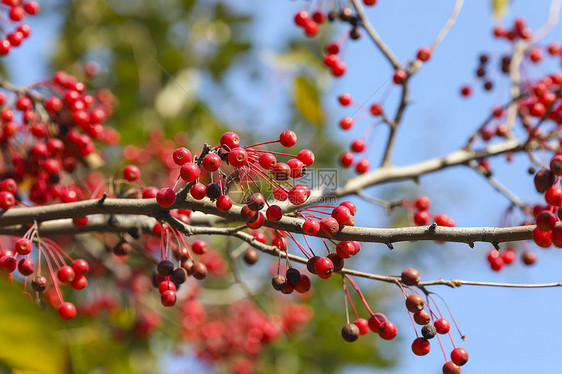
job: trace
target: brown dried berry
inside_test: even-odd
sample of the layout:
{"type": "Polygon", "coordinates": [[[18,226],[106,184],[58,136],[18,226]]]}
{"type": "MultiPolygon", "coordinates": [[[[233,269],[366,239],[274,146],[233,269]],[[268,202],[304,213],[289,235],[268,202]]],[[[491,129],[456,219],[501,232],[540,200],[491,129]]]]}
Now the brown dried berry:
{"type": "Polygon", "coordinates": [[[359,336],[360,332],[359,327],[354,324],[347,324],[342,328],[341,333],[344,340],[348,342],[353,342],[357,340],[359,336]]]}
{"type": "Polygon", "coordinates": [[[249,248],[245,253],[243,258],[245,263],[249,265],[252,265],[256,263],[258,259],[258,254],[256,250],[252,248],[249,248]]]}
{"type": "Polygon", "coordinates": [[[207,275],[207,270],[206,266],[202,263],[194,263],[191,267],[191,275],[197,279],[200,280],[204,279],[207,275]]]}
{"type": "Polygon", "coordinates": [[[287,281],[285,277],[281,275],[277,275],[272,278],[272,285],[274,289],[278,291],[282,291],[286,287],[287,283],[287,281]]]}

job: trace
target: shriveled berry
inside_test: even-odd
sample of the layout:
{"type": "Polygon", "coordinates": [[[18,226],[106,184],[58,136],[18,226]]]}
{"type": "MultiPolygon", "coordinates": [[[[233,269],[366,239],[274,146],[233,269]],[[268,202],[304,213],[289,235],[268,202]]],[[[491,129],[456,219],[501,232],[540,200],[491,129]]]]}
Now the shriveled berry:
{"type": "Polygon", "coordinates": [[[359,327],[354,324],[350,323],[351,324],[347,324],[342,328],[341,333],[344,340],[348,342],[353,342],[357,340],[360,334],[359,327]]]}
{"type": "Polygon", "coordinates": [[[37,292],[41,292],[45,291],[47,284],[47,279],[43,276],[38,276],[34,277],[31,283],[33,290],[37,292]]]}
{"type": "Polygon", "coordinates": [[[437,331],[434,325],[429,323],[425,325],[422,328],[421,332],[424,338],[428,339],[432,339],[437,333],[437,331]]]}
{"type": "Polygon", "coordinates": [[[272,278],[272,285],[275,290],[280,291],[284,289],[287,284],[288,283],[286,278],[284,276],[280,275],[277,275],[272,278]]]}

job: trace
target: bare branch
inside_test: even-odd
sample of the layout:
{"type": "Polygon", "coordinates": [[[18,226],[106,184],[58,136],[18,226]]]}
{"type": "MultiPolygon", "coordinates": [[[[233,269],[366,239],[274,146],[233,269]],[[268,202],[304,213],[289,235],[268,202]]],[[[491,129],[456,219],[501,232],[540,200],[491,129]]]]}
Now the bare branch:
{"type": "Polygon", "coordinates": [[[364,28],[379,49],[385,56],[391,64],[395,70],[399,69],[402,65],[400,63],[389,48],[384,42],[373,26],[370,22],[368,17],[365,12],[365,10],[360,0],[351,0],[352,3],[357,12],[357,14],[360,19],[362,23],[364,28]]]}

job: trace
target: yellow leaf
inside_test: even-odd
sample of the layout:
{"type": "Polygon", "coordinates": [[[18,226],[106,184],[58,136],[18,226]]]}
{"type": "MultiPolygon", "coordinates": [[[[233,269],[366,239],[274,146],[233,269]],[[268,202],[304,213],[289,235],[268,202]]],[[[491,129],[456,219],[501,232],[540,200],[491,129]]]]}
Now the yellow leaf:
{"type": "Polygon", "coordinates": [[[324,120],[322,109],[320,105],[319,93],[317,87],[307,78],[303,76],[296,76],[294,84],[294,100],[297,108],[304,118],[316,126],[321,126],[324,120]]]}
{"type": "Polygon", "coordinates": [[[510,0],[492,0],[492,6],[494,14],[494,16],[497,20],[501,19],[507,10],[510,2],[510,0]]]}

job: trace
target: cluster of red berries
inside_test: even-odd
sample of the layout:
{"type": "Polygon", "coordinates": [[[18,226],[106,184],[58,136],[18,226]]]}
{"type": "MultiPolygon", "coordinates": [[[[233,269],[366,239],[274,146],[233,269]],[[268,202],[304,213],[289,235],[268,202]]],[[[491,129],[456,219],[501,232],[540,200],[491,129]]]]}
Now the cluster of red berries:
{"type": "MultiPolygon", "coordinates": [[[[516,261],[517,257],[517,251],[513,247],[509,247],[501,252],[495,249],[492,249],[488,252],[487,259],[489,263],[492,270],[496,271],[500,271],[504,265],[511,265],[516,261]]],[[[521,259],[524,265],[533,265],[536,261],[537,258],[536,253],[528,249],[524,249],[521,254],[521,259]]]]}
{"type": "Polygon", "coordinates": [[[562,155],[558,154],[550,160],[550,170],[546,169],[542,169],[537,172],[534,179],[535,186],[538,192],[543,193],[547,206],[543,207],[539,206],[535,208],[535,221],[537,226],[533,232],[533,239],[536,244],[541,247],[546,248],[553,244],[558,248],[562,248],[562,227],[555,224],[560,220],[562,201],[562,190],[560,183],[562,172],[562,155]]]}
{"type": "MultiPolygon", "coordinates": [[[[28,15],[35,15],[39,13],[40,9],[39,4],[35,1],[9,0],[2,0],[2,4],[7,6],[0,8],[0,11],[6,12],[2,19],[6,24],[12,27],[24,19],[28,15]]],[[[18,47],[31,33],[31,27],[26,24],[20,24],[16,27],[11,32],[7,32],[3,27],[2,32],[5,36],[0,39],[0,56],[8,55],[12,47],[18,47]]]]}
{"type": "Polygon", "coordinates": [[[0,116],[1,122],[0,143],[4,145],[4,155],[11,161],[3,172],[3,176],[10,178],[19,183],[26,179],[31,183],[28,191],[17,191],[22,194],[26,193],[29,200],[38,204],[52,203],[57,201],[70,202],[84,198],[84,192],[73,178],[67,177],[76,170],[79,164],[91,164],[95,159],[90,156],[96,151],[94,140],[101,140],[112,145],[119,140],[119,135],[114,129],[106,127],[102,124],[112,111],[113,97],[106,91],[101,91],[95,96],[86,93],[84,84],[66,73],[57,72],[52,79],[35,85],[24,91],[10,92],[0,91],[0,116]]]}
{"type": "Polygon", "coordinates": [[[278,314],[268,315],[252,302],[245,300],[236,301],[224,308],[220,307],[210,308],[203,306],[197,299],[189,298],[181,304],[182,322],[182,338],[191,344],[195,344],[197,356],[210,364],[226,364],[235,373],[253,373],[255,358],[261,351],[277,341],[284,332],[289,334],[297,331],[309,321],[314,311],[309,306],[296,304],[284,300],[274,307],[278,314]]]}
{"type": "MultiPolygon", "coordinates": [[[[241,211],[248,227],[256,229],[262,226],[266,218],[274,222],[282,218],[283,212],[278,205],[270,204],[266,199],[257,181],[263,181],[273,188],[273,197],[279,201],[288,201],[294,205],[300,205],[306,202],[311,192],[308,186],[301,184],[291,184],[288,180],[301,178],[306,172],[306,168],[314,163],[314,153],[306,148],[294,155],[260,149],[264,144],[281,143],[285,148],[293,147],[297,141],[296,133],[288,130],[281,133],[278,140],[241,147],[239,136],[232,132],[225,133],[221,138],[219,146],[209,147],[198,157],[192,160],[192,153],[186,148],[178,148],[173,154],[173,161],[181,167],[178,178],[186,182],[191,196],[198,201],[206,197],[215,202],[219,210],[224,212],[230,210],[233,204],[228,194],[231,184],[237,184],[244,193],[245,205],[241,211]],[[202,175],[206,175],[212,182],[206,185],[198,181],[202,175]],[[283,156],[291,158],[286,162],[278,161],[276,156],[283,156]],[[267,205],[266,217],[260,211],[267,205]],[[252,187],[259,191],[252,193],[252,187]]],[[[172,188],[164,188],[157,192],[156,201],[163,207],[170,207],[175,203],[176,194],[172,188]]]]}
{"type": "Polygon", "coordinates": [[[435,214],[435,215],[430,212],[429,209],[431,205],[431,200],[426,196],[423,195],[418,197],[415,201],[411,202],[406,200],[401,203],[408,208],[413,214],[413,220],[416,225],[421,226],[429,225],[432,219],[438,226],[453,227],[456,225],[456,221],[444,213],[435,214]]]}
{"type": "MultiPolygon", "coordinates": [[[[449,321],[441,316],[437,316],[429,305],[429,297],[427,304],[422,296],[414,292],[408,294],[403,289],[406,307],[413,322],[422,326],[421,331],[422,338],[419,336],[416,329],[416,338],[412,343],[411,348],[414,354],[419,356],[423,356],[429,353],[431,348],[430,340],[437,336],[440,343],[441,349],[443,349],[439,335],[450,334],[450,325],[449,321]]],[[[451,360],[446,362],[443,367],[443,373],[448,374],[456,374],[460,373],[460,366],[464,365],[468,360],[468,354],[465,349],[454,347],[450,355],[451,360]]],[[[416,269],[408,268],[403,270],[400,279],[401,283],[409,287],[417,286],[420,280],[420,274],[416,269]]],[[[439,313],[439,308],[435,305],[439,313]]]]}
{"type": "Polygon", "coordinates": [[[22,237],[16,240],[11,249],[0,249],[0,269],[7,274],[9,279],[13,280],[13,272],[17,269],[20,274],[24,276],[27,284],[27,277],[33,276],[31,283],[31,288],[36,294],[37,300],[41,301],[38,295],[53,287],[58,300],[52,302],[58,309],[59,316],[64,320],[73,319],[76,314],[76,307],[72,302],[64,302],[60,287],[67,284],[75,290],[83,290],[88,284],[86,276],[90,268],[88,262],[82,258],[74,260],[52,240],[38,237],[35,225],[22,237]],[[47,266],[49,278],[45,277],[36,263],[31,257],[31,252],[35,246],[40,253],[39,260],[43,259],[47,266]]]}

